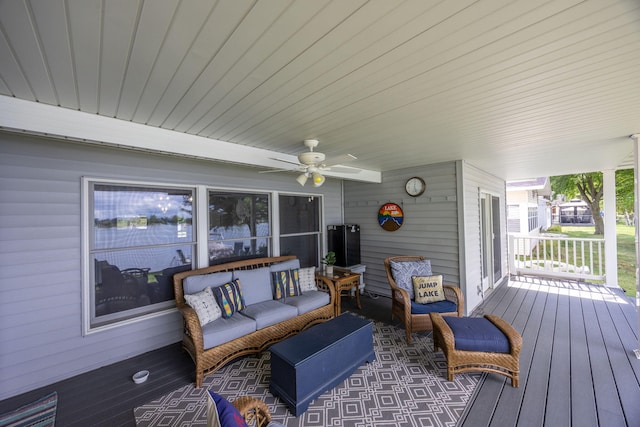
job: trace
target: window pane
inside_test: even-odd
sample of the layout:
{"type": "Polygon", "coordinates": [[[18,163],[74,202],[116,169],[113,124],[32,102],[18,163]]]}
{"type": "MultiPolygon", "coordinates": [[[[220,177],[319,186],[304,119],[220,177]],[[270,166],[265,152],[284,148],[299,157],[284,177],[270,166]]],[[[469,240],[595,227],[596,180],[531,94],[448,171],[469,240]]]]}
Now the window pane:
{"type": "Polygon", "coordinates": [[[318,252],[319,247],[317,234],[310,234],[308,235],[285,237],[280,238],[281,255],[296,255],[300,261],[301,267],[317,266],[319,257],[318,252]]]}
{"type": "MultiPolygon", "coordinates": [[[[158,307],[151,306],[160,303],[169,303],[162,306],[174,306],[173,275],[177,272],[191,269],[191,246],[178,247],[177,246],[101,252],[95,254],[93,261],[94,292],[92,314],[93,324],[100,323],[104,324],[106,319],[113,318],[112,314],[130,310],[136,310],[136,315],[157,311],[158,307]]],[[[117,319],[122,320],[120,315],[117,319]]]]}
{"type": "Polygon", "coordinates": [[[280,215],[280,230],[282,234],[290,234],[310,232],[318,232],[320,229],[320,197],[282,195],[279,197],[280,215]]]}
{"type": "Polygon", "coordinates": [[[105,249],[185,242],[191,242],[193,238],[192,215],[192,190],[158,189],[140,187],[96,184],[94,187],[93,198],[94,249],[105,249]]]}
{"type": "Polygon", "coordinates": [[[91,315],[90,327],[94,328],[174,307],[173,274],[192,268],[195,246],[193,228],[193,189],[95,183],[90,186],[92,204],[89,210],[91,229],[89,304],[91,315]]]}
{"type": "Polygon", "coordinates": [[[270,204],[268,195],[262,194],[216,192],[210,191],[209,196],[209,261],[211,265],[235,260],[266,256],[270,255],[271,240],[269,220],[270,204]]]}

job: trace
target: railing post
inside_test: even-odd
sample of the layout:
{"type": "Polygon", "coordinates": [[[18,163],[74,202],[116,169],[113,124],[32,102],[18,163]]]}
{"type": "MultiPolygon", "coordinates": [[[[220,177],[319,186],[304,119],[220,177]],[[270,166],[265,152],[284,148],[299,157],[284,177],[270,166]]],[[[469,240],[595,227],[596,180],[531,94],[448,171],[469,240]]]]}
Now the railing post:
{"type": "Polygon", "coordinates": [[[509,244],[508,250],[510,255],[509,258],[509,273],[513,276],[516,272],[515,261],[516,253],[514,249],[514,244],[515,236],[510,234],[508,236],[508,246],[509,244]]]}

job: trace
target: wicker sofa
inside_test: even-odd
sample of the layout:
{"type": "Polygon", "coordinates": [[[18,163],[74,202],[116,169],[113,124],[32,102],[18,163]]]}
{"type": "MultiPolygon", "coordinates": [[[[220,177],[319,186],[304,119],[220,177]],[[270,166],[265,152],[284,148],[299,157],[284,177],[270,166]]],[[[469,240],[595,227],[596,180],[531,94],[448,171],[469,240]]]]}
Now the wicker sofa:
{"type": "Polygon", "coordinates": [[[174,288],[177,307],[182,313],[184,322],[183,347],[190,355],[196,366],[196,387],[201,387],[204,376],[217,370],[229,362],[243,355],[260,353],[271,345],[306,329],[315,324],[334,318],[335,291],[330,280],[321,278],[316,283],[318,290],[305,292],[301,295],[275,301],[272,296],[271,272],[300,268],[299,261],[295,256],[281,256],[238,261],[177,273],[174,277],[174,288]],[[234,313],[230,318],[219,318],[202,326],[195,310],[185,302],[185,294],[193,294],[210,286],[214,288],[228,282],[233,279],[239,279],[246,306],[245,310],[234,313]]]}

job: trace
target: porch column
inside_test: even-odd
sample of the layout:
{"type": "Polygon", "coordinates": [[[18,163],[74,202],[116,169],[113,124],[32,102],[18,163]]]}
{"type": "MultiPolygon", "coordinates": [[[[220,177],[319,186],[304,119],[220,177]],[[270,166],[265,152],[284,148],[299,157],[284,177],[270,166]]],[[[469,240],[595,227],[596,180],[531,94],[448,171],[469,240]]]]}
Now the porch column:
{"type": "Polygon", "coordinates": [[[637,358],[640,359],[640,229],[638,221],[638,215],[640,208],[639,166],[640,162],[639,157],[640,153],[638,148],[640,138],[640,134],[635,134],[630,136],[634,142],[634,214],[636,261],[636,305],[638,321],[638,336],[639,346],[634,351],[637,358]]]}
{"type": "MultiPolygon", "coordinates": [[[[604,170],[603,175],[604,216],[605,265],[605,285],[611,287],[618,287],[617,256],[616,212],[616,197],[615,170],[604,170]]],[[[593,213],[594,215],[600,213],[593,213]]]]}

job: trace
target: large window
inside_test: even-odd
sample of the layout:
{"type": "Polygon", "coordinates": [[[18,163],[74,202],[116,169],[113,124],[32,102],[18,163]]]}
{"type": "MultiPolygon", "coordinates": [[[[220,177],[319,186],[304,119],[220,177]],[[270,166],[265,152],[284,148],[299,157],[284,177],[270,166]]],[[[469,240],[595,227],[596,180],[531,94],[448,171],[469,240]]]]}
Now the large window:
{"type": "Polygon", "coordinates": [[[90,294],[88,300],[89,330],[102,327],[131,318],[163,310],[174,306],[174,298],[172,277],[176,272],[191,268],[195,246],[194,231],[194,188],[175,188],[88,181],[89,207],[88,211],[89,239],[89,266],[90,294]]]}
{"type": "Polygon", "coordinates": [[[321,227],[321,211],[320,198],[311,196],[279,195],[280,255],[297,255],[302,267],[318,266],[320,245],[322,232],[321,227]]]}
{"type": "Polygon", "coordinates": [[[209,264],[213,265],[230,261],[251,258],[271,256],[270,195],[255,193],[222,192],[211,190],[209,194],[209,228],[208,248],[209,264]]]}
{"type": "Polygon", "coordinates": [[[237,260],[278,255],[296,255],[303,266],[318,265],[322,239],[321,218],[321,198],[317,196],[280,195],[275,206],[272,192],[247,192],[206,189],[202,186],[191,187],[92,179],[83,179],[84,269],[84,332],[88,333],[116,326],[161,313],[174,308],[173,276],[180,271],[237,260]],[[279,212],[278,248],[274,249],[273,223],[272,212],[279,212]],[[207,207],[198,207],[198,203],[207,203],[207,207]],[[199,201],[195,195],[205,195],[199,201]]]}

